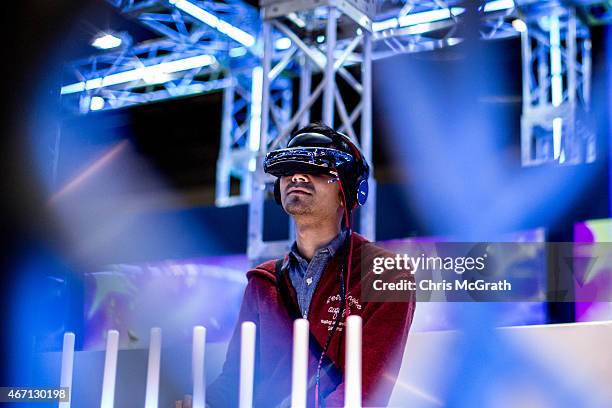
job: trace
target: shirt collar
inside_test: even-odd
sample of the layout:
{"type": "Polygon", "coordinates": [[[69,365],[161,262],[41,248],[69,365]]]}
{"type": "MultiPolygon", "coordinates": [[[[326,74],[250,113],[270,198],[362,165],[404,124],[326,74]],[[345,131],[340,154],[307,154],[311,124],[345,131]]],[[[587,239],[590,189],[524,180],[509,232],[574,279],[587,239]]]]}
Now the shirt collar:
{"type": "MultiPolygon", "coordinates": [[[[347,234],[347,230],[343,230],[327,244],[319,249],[315,252],[315,256],[319,253],[324,250],[328,251],[331,257],[335,256],[334,255],[342,245],[344,241],[347,234]]],[[[297,245],[297,241],[294,241],[291,247],[289,254],[288,260],[293,259],[299,262],[303,261],[307,263],[309,262],[300,255],[297,245]]]]}

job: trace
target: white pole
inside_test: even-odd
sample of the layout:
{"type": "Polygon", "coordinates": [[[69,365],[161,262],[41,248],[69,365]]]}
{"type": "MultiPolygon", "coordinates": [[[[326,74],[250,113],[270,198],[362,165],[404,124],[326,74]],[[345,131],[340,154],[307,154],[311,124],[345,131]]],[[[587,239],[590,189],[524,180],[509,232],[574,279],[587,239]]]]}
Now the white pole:
{"type": "Polygon", "coordinates": [[[253,384],[254,376],[255,354],[256,330],[256,325],[252,322],[243,322],[241,328],[241,350],[240,379],[239,402],[239,408],[251,408],[253,399],[253,384]]]}
{"type": "Polygon", "coordinates": [[[347,318],[346,352],[345,377],[345,407],[350,408],[361,408],[361,385],[362,358],[361,354],[362,350],[362,320],[360,316],[356,315],[352,315],[347,318]]]}
{"type": "Polygon", "coordinates": [[[294,321],[293,344],[292,382],[291,405],[292,408],[305,408],[307,400],[307,385],[308,363],[309,327],[309,323],[307,319],[297,319],[294,321]]]}
{"type": "Polygon", "coordinates": [[[116,374],[118,350],[119,332],[115,330],[109,330],[107,333],[107,338],[105,359],[103,381],[102,389],[101,408],[113,408],[114,402],[114,397],[116,374]]]}
{"type": "Polygon", "coordinates": [[[195,326],[193,329],[192,361],[193,394],[192,408],[205,408],[205,347],[206,329],[202,326],[195,326]]]}
{"type": "Polygon", "coordinates": [[[70,332],[64,333],[63,342],[61,368],[60,387],[68,387],[68,402],[59,402],[59,408],[70,408],[71,393],[73,372],[74,352],[75,338],[75,334],[70,332]]]}
{"type": "Polygon", "coordinates": [[[158,408],[159,398],[158,400],[159,390],[160,368],[162,335],[161,328],[155,327],[150,330],[150,337],[147,375],[145,399],[145,408],[158,408]]]}

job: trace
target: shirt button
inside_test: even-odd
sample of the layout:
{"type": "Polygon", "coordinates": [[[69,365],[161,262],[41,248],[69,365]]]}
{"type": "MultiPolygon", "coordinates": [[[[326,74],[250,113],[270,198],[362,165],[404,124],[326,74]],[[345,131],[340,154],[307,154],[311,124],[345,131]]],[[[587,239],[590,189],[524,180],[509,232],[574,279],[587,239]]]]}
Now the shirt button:
{"type": "Polygon", "coordinates": [[[310,277],[306,279],[306,281],[307,285],[311,285],[313,280],[312,277],[310,277]]]}

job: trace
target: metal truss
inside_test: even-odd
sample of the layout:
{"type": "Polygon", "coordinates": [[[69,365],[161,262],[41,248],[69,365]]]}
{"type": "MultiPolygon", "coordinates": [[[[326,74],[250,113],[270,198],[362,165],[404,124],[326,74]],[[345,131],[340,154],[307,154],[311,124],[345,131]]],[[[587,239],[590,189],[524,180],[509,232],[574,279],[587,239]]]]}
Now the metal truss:
{"type": "MultiPolygon", "coordinates": [[[[263,13],[266,19],[263,23],[263,90],[261,104],[261,124],[260,139],[249,208],[248,257],[254,261],[284,253],[293,237],[290,230],[290,240],[271,242],[263,242],[263,231],[264,221],[263,208],[266,192],[270,190],[274,180],[263,172],[262,163],[266,153],[284,145],[292,131],[315,119],[319,119],[328,125],[345,133],[360,146],[367,161],[372,164],[372,100],[371,67],[372,55],[371,22],[365,10],[361,10],[352,2],[314,2],[292,1],[263,3],[263,13]],[[279,116],[271,92],[276,81],[284,76],[290,76],[293,70],[299,71],[299,92],[298,103],[287,121],[279,116]],[[322,17],[323,26],[315,19],[311,19],[311,31],[307,33],[288,15],[307,12],[322,17]],[[276,31],[292,43],[279,60],[273,61],[273,45],[276,31]],[[338,85],[340,81],[344,83],[347,92],[352,92],[358,102],[353,106],[346,106],[346,96],[338,85]],[[321,107],[321,118],[314,118],[313,107],[318,102],[321,107]],[[319,72],[323,75],[319,81],[313,77],[313,72],[319,72]],[[359,64],[359,79],[355,77],[355,64],[359,64]],[[346,39],[341,37],[345,29],[349,34],[346,39]]],[[[375,183],[372,172],[370,178],[370,197],[360,212],[360,227],[362,234],[374,240],[375,183]]]]}
{"type": "Polygon", "coordinates": [[[396,8],[386,11],[383,19],[378,15],[372,27],[373,35],[373,59],[377,60],[398,54],[428,51],[457,44],[462,40],[455,35],[463,8],[458,6],[460,1],[429,0],[427,1],[403,1],[398,3],[396,8]]]}
{"type": "MultiPolygon", "coordinates": [[[[216,90],[228,82],[215,82],[220,74],[210,76],[213,82],[207,86],[208,79],[198,80],[199,73],[188,70],[179,71],[165,77],[158,75],[159,81],[139,80],[116,85],[90,88],[78,83],[102,77],[138,66],[151,66],[159,63],[161,54],[164,61],[179,60],[199,53],[214,56],[218,73],[247,66],[253,67],[261,63],[261,44],[246,46],[233,38],[238,38],[228,27],[238,28],[254,38],[261,30],[261,21],[256,9],[238,0],[215,1],[175,0],[106,0],[122,13],[138,21],[161,36],[159,40],[127,47],[121,51],[95,55],[87,60],[71,64],[68,81],[77,81],[64,86],[63,90],[73,85],[71,94],[63,96],[63,103],[70,111],[89,112],[92,98],[96,98],[95,108],[112,109],[175,97],[216,90]],[[127,64],[125,59],[130,57],[132,61],[127,64]]],[[[344,28],[344,21],[353,21],[372,33],[372,59],[376,60],[400,53],[420,52],[456,44],[463,40],[455,33],[464,13],[463,3],[457,0],[408,0],[347,2],[338,0],[334,2],[348,18],[340,19],[337,43],[350,43],[355,33],[344,28]]],[[[520,35],[511,23],[518,17],[541,13],[541,9],[560,4],[556,1],[516,0],[493,0],[482,4],[481,36],[485,39],[497,39],[520,35]]],[[[326,12],[313,1],[292,1],[264,0],[263,9],[266,18],[277,18],[298,34],[309,33],[324,36],[326,12]]],[[[576,0],[568,3],[581,8],[581,15],[599,6],[609,6],[608,1],[576,0]]],[[[291,40],[275,29],[274,42],[291,40]]],[[[346,63],[357,62],[349,56],[346,63]]],[[[296,64],[294,74],[299,75],[296,64]]],[[[209,66],[204,72],[212,71],[209,66]]]]}
{"type": "MultiPolygon", "coordinates": [[[[261,17],[256,9],[238,0],[212,1],[182,0],[106,0],[122,13],[136,20],[159,35],[158,39],[139,44],[129,44],[118,51],[102,53],[70,65],[62,96],[63,106],[74,112],[86,113],[94,109],[112,109],[209,91],[224,90],[223,120],[220,152],[217,168],[216,204],[220,206],[249,202],[248,254],[252,260],[278,255],[285,251],[289,241],[263,242],[263,202],[273,180],[262,173],[261,162],[267,152],[284,144],[291,131],[313,119],[320,119],[358,141],[371,164],[372,136],[371,61],[403,53],[423,52],[461,43],[458,27],[465,18],[465,3],[457,0],[261,0],[261,17]],[[231,187],[237,182],[239,186],[237,195],[231,187]],[[314,117],[320,106],[321,117],[314,117]],[[299,94],[293,99],[293,87],[299,94]],[[348,100],[357,102],[349,107],[348,100]]],[[[612,14],[594,19],[590,10],[612,9],[606,0],[493,0],[480,3],[480,36],[487,41],[521,35],[523,58],[523,107],[521,140],[523,166],[550,162],[568,164],[593,161],[595,157],[595,141],[582,120],[590,105],[590,44],[588,27],[576,17],[577,12],[588,21],[610,22],[612,14]]],[[[375,181],[371,178],[369,203],[360,210],[360,229],[369,239],[374,239],[375,181]]]]}
{"type": "MultiPolygon", "coordinates": [[[[261,43],[249,46],[243,44],[256,38],[261,29],[260,17],[255,9],[239,0],[212,1],[178,0],[106,0],[119,11],[160,35],[159,39],[139,44],[123,46],[122,50],[97,54],[85,60],[72,63],[68,66],[67,84],[62,89],[62,103],[69,111],[87,113],[92,109],[113,109],[176,97],[217,90],[227,85],[227,81],[218,82],[218,77],[229,70],[257,66],[261,60],[261,43]],[[189,69],[154,75],[143,75],[121,83],[111,80],[95,84],[105,77],[144,67],[154,67],[165,62],[179,61],[197,55],[211,55],[215,63],[199,70],[189,69]],[[216,71],[210,78],[201,78],[216,71]],[[237,35],[236,30],[241,31],[243,35],[237,35]]],[[[372,59],[378,59],[399,53],[419,52],[456,44],[462,40],[454,35],[463,10],[459,1],[429,0],[425,1],[357,2],[335,1],[343,17],[338,21],[339,33],[336,40],[341,47],[350,44],[355,34],[350,22],[372,33],[372,59]],[[446,11],[448,16],[423,19],[424,15],[446,11]]],[[[297,33],[325,35],[326,13],[315,1],[282,1],[266,0],[263,9],[265,17],[277,18],[297,33]]],[[[500,38],[516,34],[508,20],[508,15],[514,11],[514,7],[504,8],[488,13],[483,23],[483,38],[500,38]]],[[[274,41],[291,41],[276,29],[272,31],[274,41]]],[[[289,66],[295,69],[294,74],[300,75],[296,64],[289,66]]],[[[359,62],[348,56],[347,64],[359,62]]]]}
{"type": "Polygon", "coordinates": [[[62,100],[64,108],[75,113],[86,113],[92,110],[113,109],[186,95],[211,91],[227,86],[228,81],[224,79],[217,60],[213,55],[217,50],[214,44],[205,46],[178,48],[175,43],[165,40],[158,40],[117,51],[103,54],[87,60],[72,63],[67,70],[76,81],[62,88],[62,100]]]}
{"type": "Polygon", "coordinates": [[[224,73],[234,65],[249,66],[256,64],[255,49],[239,42],[256,36],[259,28],[259,18],[256,9],[236,0],[198,2],[182,0],[107,0],[120,11],[160,35],[159,39],[133,45],[127,44],[117,51],[96,54],[89,58],[69,64],[66,70],[67,84],[62,87],[62,104],[68,111],[86,113],[92,110],[113,109],[177,97],[219,90],[228,85],[229,81],[223,79],[224,73]],[[216,19],[211,21],[207,16],[216,19]]]}
{"type": "MultiPolygon", "coordinates": [[[[386,11],[383,18],[378,15],[373,25],[373,31],[374,51],[373,56],[375,60],[402,53],[410,53],[428,51],[444,47],[456,45],[463,40],[458,33],[458,29],[464,18],[465,12],[465,2],[454,0],[447,1],[443,0],[410,0],[397,2],[399,6],[386,11]]],[[[482,39],[487,40],[501,39],[519,35],[511,23],[516,13],[516,5],[514,1],[497,0],[488,2],[483,1],[478,9],[480,16],[480,34],[482,39]]]]}
{"type": "MultiPolygon", "coordinates": [[[[263,72],[261,67],[256,67],[248,71],[232,73],[231,84],[224,89],[222,131],[216,178],[216,206],[226,206],[249,203],[251,199],[252,183],[260,141],[259,137],[261,122],[261,107],[263,79],[263,72]],[[232,194],[232,181],[239,186],[237,194],[232,194]]],[[[270,100],[279,121],[288,122],[291,113],[292,95],[292,84],[290,79],[282,77],[277,79],[271,87],[270,92],[270,100]]]]}
{"type": "Polygon", "coordinates": [[[125,15],[138,20],[142,25],[179,44],[192,44],[213,39],[219,39],[226,42],[228,38],[241,39],[232,35],[232,29],[238,29],[249,35],[256,37],[260,26],[260,20],[256,9],[240,0],[203,1],[198,0],[106,0],[125,15]]]}
{"type": "Polygon", "coordinates": [[[545,163],[574,164],[594,162],[596,155],[596,147],[595,134],[585,122],[589,111],[591,87],[591,43],[588,29],[576,16],[576,8],[559,6],[543,10],[542,13],[532,13],[530,17],[525,18],[527,28],[521,35],[523,67],[523,112],[521,120],[521,156],[523,166],[531,166],[545,163]]]}

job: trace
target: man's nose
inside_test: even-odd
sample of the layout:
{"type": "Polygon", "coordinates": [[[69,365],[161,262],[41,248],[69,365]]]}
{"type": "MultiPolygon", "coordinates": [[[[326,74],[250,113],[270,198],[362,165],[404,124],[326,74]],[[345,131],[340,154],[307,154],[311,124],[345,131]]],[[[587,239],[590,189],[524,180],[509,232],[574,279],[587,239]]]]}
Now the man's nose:
{"type": "Polygon", "coordinates": [[[291,180],[293,182],[308,182],[308,177],[304,174],[300,173],[296,173],[292,175],[291,180]]]}

